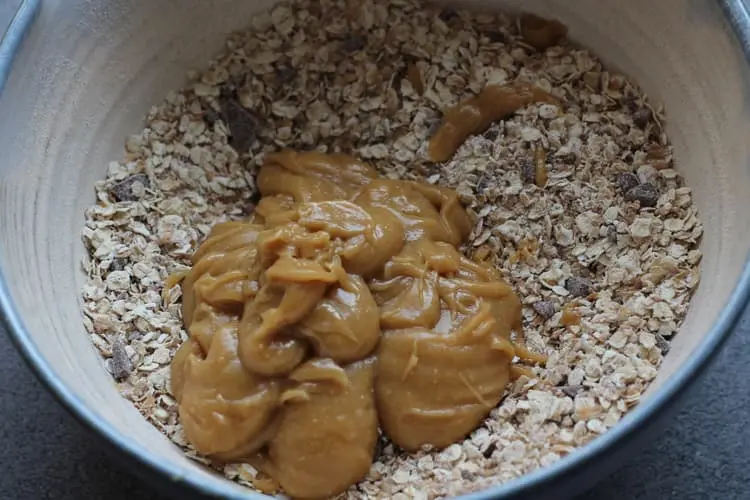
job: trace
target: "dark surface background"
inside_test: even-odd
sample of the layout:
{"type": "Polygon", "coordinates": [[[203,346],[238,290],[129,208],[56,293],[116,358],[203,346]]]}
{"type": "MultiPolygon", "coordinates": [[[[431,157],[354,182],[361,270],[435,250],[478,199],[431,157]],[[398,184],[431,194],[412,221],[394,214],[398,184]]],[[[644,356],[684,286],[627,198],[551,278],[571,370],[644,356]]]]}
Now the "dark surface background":
{"type": "MultiPolygon", "coordinates": [[[[750,314],[746,315],[706,377],[697,383],[672,421],[667,423],[662,434],[618,472],[578,500],[611,500],[714,499],[729,500],[750,498],[750,430],[746,427],[750,405],[750,345],[748,341],[750,314]]],[[[6,335],[0,331],[0,498],[23,500],[49,499],[72,500],[95,499],[122,500],[160,500],[164,498],[123,471],[100,449],[98,444],[44,390],[17,354],[6,335]]],[[[0,33],[4,32],[20,0],[0,0],[0,33]]]]}

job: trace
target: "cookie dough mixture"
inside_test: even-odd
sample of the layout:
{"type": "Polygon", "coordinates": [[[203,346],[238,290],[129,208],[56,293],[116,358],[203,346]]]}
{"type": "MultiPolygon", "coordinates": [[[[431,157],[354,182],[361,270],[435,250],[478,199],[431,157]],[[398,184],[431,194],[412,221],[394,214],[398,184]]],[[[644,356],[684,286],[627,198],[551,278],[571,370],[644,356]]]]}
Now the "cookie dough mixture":
{"type": "MultiPolygon", "coordinates": [[[[83,307],[85,326],[122,392],[151,422],[189,455],[252,489],[273,490],[273,465],[289,459],[306,417],[293,402],[310,399],[310,411],[350,410],[364,416],[350,425],[371,422],[356,442],[363,479],[340,495],[344,498],[434,498],[485,489],[552,463],[609,429],[640,399],[680,325],[699,277],[701,226],[690,193],[675,170],[662,114],[627,77],[606,70],[594,56],[565,40],[565,26],[528,15],[519,17],[440,10],[411,0],[348,2],[303,0],[278,5],[229,38],[225,52],[149,113],[144,130],[128,139],[124,159],[110,164],[106,179],[96,184],[98,203],[87,211],[83,237],[89,251],[83,307]],[[402,435],[380,415],[384,435],[373,433],[374,404],[345,399],[373,382],[377,350],[388,346],[386,331],[376,343],[364,328],[349,336],[346,320],[320,328],[330,317],[351,318],[348,300],[374,300],[356,323],[367,324],[367,314],[389,312],[397,330],[407,308],[387,306],[398,293],[410,301],[404,281],[427,283],[424,272],[445,280],[439,269],[449,264],[518,296],[522,337],[511,338],[512,321],[497,339],[513,353],[544,353],[547,362],[527,365],[514,381],[491,387],[492,396],[464,440],[427,445],[411,431],[402,435]],[[288,260],[264,270],[286,290],[310,273],[329,285],[313,296],[302,357],[292,335],[285,344],[231,343],[246,322],[262,333],[269,317],[276,332],[293,312],[260,315],[283,308],[285,294],[273,292],[257,308],[235,307],[260,290],[237,288],[248,280],[224,269],[224,281],[199,278],[199,266],[221,265],[221,258],[268,230],[290,227],[290,212],[279,195],[294,187],[288,183],[264,192],[263,170],[271,167],[286,170],[293,154],[343,158],[360,165],[369,184],[398,181],[420,186],[433,209],[443,206],[434,193],[455,193],[468,222],[450,223],[456,237],[424,239],[452,256],[427,265],[424,244],[409,238],[380,265],[403,281],[398,287],[386,279],[374,289],[364,283],[378,259],[334,259],[322,270],[301,269],[288,260]],[[259,383],[244,366],[243,356],[253,357],[283,382],[277,390],[287,412],[279,425],[243,418],[243,432],[208,437],[215,449],[204,449],[179,408],[237,375],[261,399],[276,389],[259,383]],[[286,442],[260,461],[237,460],[273,437],[286,442]],[[294,363],[279,365],[267,352],[279,347],[294,363]],[[203,366],[209,384],[188,381],[203,366]],[[495,105],[508,94],[518,99],[507,106],[495,105]],[[193,369],[171,373],[170,366],[193,365],[193,369]],[[313,403],[342,397],[335,405],[313,403]]],[[[291,210],[293,224],[356,240],[357,230],[325,226],[330,219],[309,208],[291,210]]],[[[394,362],[410,363],[410,346],[401,346],[394,362]]],[[[499,364],[510,375],[509,359],[499,364]]],[[[356,207],[345,214],[356,221],[356,207]]]]}

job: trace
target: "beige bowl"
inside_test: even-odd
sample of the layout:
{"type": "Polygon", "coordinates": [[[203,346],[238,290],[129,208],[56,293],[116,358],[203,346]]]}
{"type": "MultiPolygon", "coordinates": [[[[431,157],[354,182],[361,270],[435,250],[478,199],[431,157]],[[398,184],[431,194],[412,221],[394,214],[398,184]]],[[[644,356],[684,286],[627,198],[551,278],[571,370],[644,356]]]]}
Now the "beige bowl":
{"type": "MultiPolygon", "coordinates": [[[[187,70],[204,64],[220,48],[227,33],[245,26],[256,10],[267,7],[272,1],[228,0],[213,2],[196,0],[50,0],[25,2],[0,50],[0,75],[7,78],[0,102],[0,254],[0,302],[10,334],[43,382],[77,418],[100,434],[130,462],[160,479],[165,486],[225,498],[253,498],[258,497],[189,461],[118,394],[82,326],[78,298],[83,279],[80,262],[85,252],[79,238],[85,208],[93,202],[93,183],[104,176],[107,162],[120,157],[125,136],[137,131],[149,107],[183,84],[187,70]]],[[[477,0],[453,3],[494,8],[518,7],[560,19],[570,27],[572,37],[642,84],[654,101],[665,103],[678,164],[694,194],[704,222],[702,281],[686,321],[646,399],[609,433],[550,467],[475,497],[507,498],[517,495],[561,498],[587,487],[618,464],[701,372],[731,330],[748,299],[750,276],[745,266],[750,240],[750,95],[748,63],[741,43],[747,48],[749,20],[740,0],[651,0],[507,1],[477,0]]]]}

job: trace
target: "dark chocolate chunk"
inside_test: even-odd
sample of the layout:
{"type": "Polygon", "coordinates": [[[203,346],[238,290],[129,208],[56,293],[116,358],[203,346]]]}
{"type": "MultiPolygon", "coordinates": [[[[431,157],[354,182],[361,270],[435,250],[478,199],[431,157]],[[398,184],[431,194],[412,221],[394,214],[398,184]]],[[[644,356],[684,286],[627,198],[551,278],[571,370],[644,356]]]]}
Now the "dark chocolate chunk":
{"type": "Polygon", "coordinates": [[[484,35],[487,36],[490,41],[496,43],[505,43],[507,40],[505,34],[498,30],[489,30],[484,32],[484,35]]]}
{"type": "Polygon", "coordinates": [[[573,152],[569,152],[564,154],[556,154],[554,158],[563,164],[567,165],[571,165],[575,164],[577,159],[577,155],[573,152]]]}
{"type": "Polygon", "coordinates": [[[578,393],[585,388],[581,385],[569,385],[567,386],[563,386],[559,388],[563,393],[572,398],[575,398],[578,393]]]}
{"type": "Polygon", "coordinates": [[[119,337],[113,341],[111,349],[112,353],[111,364],[112,373],[114,378],[119,381],[126,379],[132,371],[132,364],[129,359],[123,342],[119,337]]]}
{"type": "Polygon", "coordinates": [[[554,315],[556,311],[555,305],[552,301],[541,300],[532,304],[532,309],[543,318],[548,319],[554,315]]]}
{"type": "Polygon", "coordinates": [[[283,84],[288,83],[295,79],[297,73],[295,69],[291,65],[287,64],[282,64],[276,68],[275,72],[275,76],[278,83],[283,84]]]}
{"type": "Polygon", "coordinates": [[[492,456],[493,452],[497,449],[497,443],[493,440],[482,452],[483,456],[488,459],[492,456]]]}
{"type": "Polygon", "coordinates": [[[203,120],[205,121],[207,125],[212,126],[219,120],[221,119],[220,113],[219,113],[209,105],[205,103],[204,110],[202,116],[203,120]]]}
{"type": "Polygon", "coordinates": [[[521,176],[523,181],[527,183],[535,183],[536,179],[536,171],[535,166],[531,160],[532,159],[525,158],[520,161],[521,171],[521,176]]]}
{"type": "Polygon", "coordinates": [[[122,271],[125,267],[128,262],[128,258],[116,257],[112,260],[112,262],[110,266],[110,271],[122,271]]]}
{"type": "Polygon", "coordinates": [[[115,184],[110,190],[111,194],[116,201],[137,201],[142,195],[142,188],[150,188],[150,180],[146,174],[134,174],[115,184]]]}
{"type": "Polygon", "coordinates": [[[255,141],[260,122],[260,118],[250,110],[246,109],[236,98],[232,97],[221,96],[219,100],[222,112],[222,117],[228,127],[230,135],[229,144],[232,147],[240,154],[247,152],[255,141]]]}
{"type": "Polygon", "coordinates": [[[637,175],[631,172],[623,172],[617,174],[616,178],[616,182],[619,188],[623,193],[627,193],[627,192],[640,184],[640,181],[637,175]]]}
{"type": "Polygon", "coordinates": [[[345,52],[351,53],[359,51],[363,49],[366,45],[366,40],[364,36],[358,35],[349,35],[341,41],[341,49],[345,52]]]}
{"type": "Polygon", "coordinates": [[[439,16],[440,19],[445,22],[448,22],[458,17],[456,10],[448,8],[443,8],[440,13],[439,16]]]}
{"type": "Polygon", "coordinates": [[[634,187],[626,192],[625,197],[626,201],[638,201],[641,207],[655,207],[659,198],[659,193],[656,187],[650,183],[644,183],[634,187]]]}
{"type": "Polygon", "coordinates": [[[609,225],[607,228],[607,237],[609,241],[613,243],[617,243],[617,230],[615,226],[616,225],[609,225]]]}
{"type": "Polygon", "coordinates": [[[377,461],[381,456],[386,447],[389,443],[389,441],[385,435],[379,432],[378,440],[376,440],[373,455],[373,461],[377,461]]]}
{"type": "Polygon", "coordinates": [[[660,350],[663,355],[665,355],[669,352],[670,348],[670,343],[666,338],[659,334],[655,334],[656,341],[656,345],[660,350]]]}
{"type": "Polygon", "coordinates": [[[650,109],[645,107],[643,107],[633,112],[633,120],[635,125],[643,129],[650,122],[652,117],[652,113],[650,109]]]}
{"type": "Polygon", "coordinates": [[[591,292],[592,284],[590,280],[586,278],[575,276],[568,278],[565,282],[565,288],[570,292],[573,297],[582,297],[587,296],[591,292]]]}
{"type": "Polygon", "coordinates": [[[495,141],[499,135],[497,130],[495,129],[489,129],[483,134],[486,139],[491,141],[495,141]]]}

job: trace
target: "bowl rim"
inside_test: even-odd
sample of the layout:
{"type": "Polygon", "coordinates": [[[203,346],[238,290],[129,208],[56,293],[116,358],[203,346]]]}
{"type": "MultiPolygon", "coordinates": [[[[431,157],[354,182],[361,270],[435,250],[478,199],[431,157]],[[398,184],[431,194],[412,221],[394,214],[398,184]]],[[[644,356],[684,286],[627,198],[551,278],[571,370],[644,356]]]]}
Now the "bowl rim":
{"type": "MultiPolygon", "coordinates": [[[[700,376],[710,364],[739,321],[750,299],[750,260],[746,260],[744,267],[726,305],[691,357],[687,359],[656,393],[625,415],[618,424],[596,439],[553,464],[536,470],[507,483],[461,497],[474,500],[506,499],[528,494],[533,490],[540,490],[562,479],[579,473],[586,468],[603,460],[610,451],[633,440],[642,433],[652,419],[666,412],[688,388],[688,382],[700,376]]],[[[0,268],[0,320],[11,340],[35,376],[65,409],[83,426],[108,441],[122,461],[133,468],[138,475],[150,480],[156,479],[167,480],[169,489],[196,492],[208,497],[242,500],[269,498],[251,491],[240,492],[226,481],[208,482],[203,478],[183,474],[180,468],[161,460],[147,448],[131,440],[89,409],[71,389],[55,376],[54,370],[38,349],[15,306],[0,268]]],[[[0,93],[4,88],[15,58],[39,10],[41,0],[22,0],[0,44],[0,93]]],[[[750,65],[750,10],[743,0],[721,0],[720,6],[747,60],[750,65]]]]}

